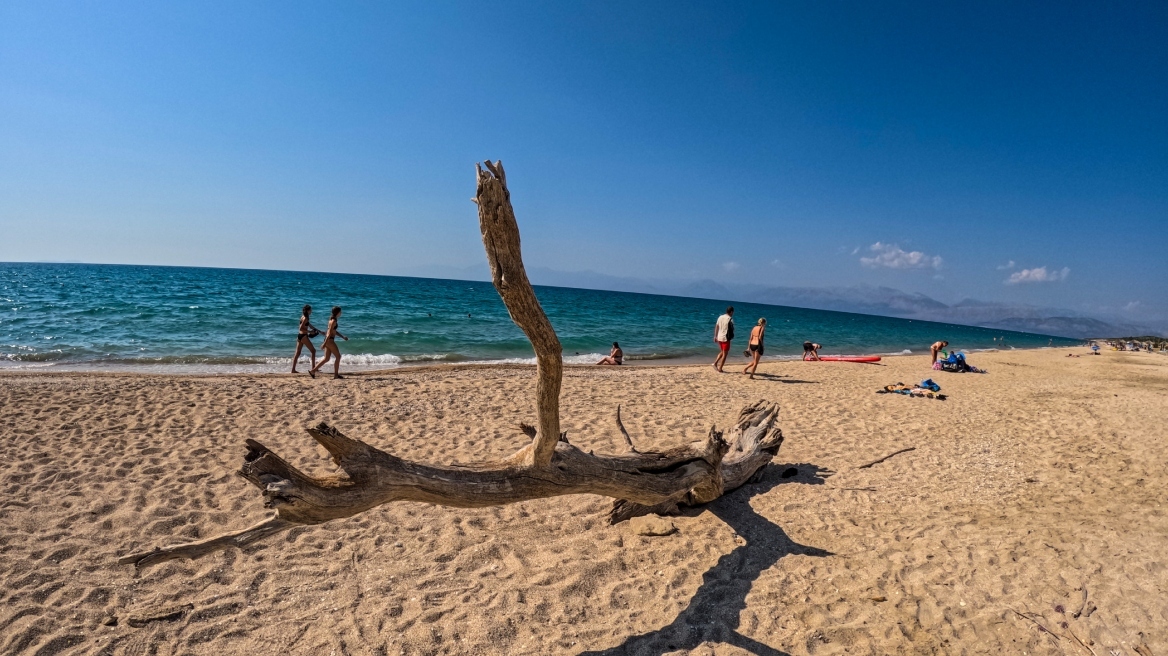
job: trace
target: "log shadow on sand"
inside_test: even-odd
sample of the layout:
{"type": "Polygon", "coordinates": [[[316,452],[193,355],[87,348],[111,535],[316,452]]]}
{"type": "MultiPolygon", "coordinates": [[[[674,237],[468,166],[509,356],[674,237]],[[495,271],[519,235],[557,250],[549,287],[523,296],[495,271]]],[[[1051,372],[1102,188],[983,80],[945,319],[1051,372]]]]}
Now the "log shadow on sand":
{"type": "Polygon", "coordinates": [[[820,381],[804,380],[791,378],[778,374],[759,372],[755,372],[755,378],[768,381],[779,382],[787,384],[820,384],[820,381]]]}
{"type": "Polygon", "coordinates": [[[772,464],[765,469],[759,482],[747,485],[700,508],[685,514],[694,515],[707,510],[727,523],[746,543],[720,558],[716,565],[703,575],[703,581],[686,609],[669,625],[647,633],[628,637],[622,644],[603,650],[583,652],[580,656],[624,656],[656,654],[695,649],[704,642],[731,644],[758,656],[781,656],[787,653],[739,633],[740,614],[746,608],[746,599],[756,579],[785,556],[794,554],[821,557],[835,555],[828,551],[796,543],[790,539],[782,528],[755,511],[749,502],[754,495],[763,494],[780,484],[797,483],[821,485],[832,472],[816,465],[804,464],[772,464]],[[798,468],[798,474],[785,479],[780,475],[792,467],[798,468]]]}

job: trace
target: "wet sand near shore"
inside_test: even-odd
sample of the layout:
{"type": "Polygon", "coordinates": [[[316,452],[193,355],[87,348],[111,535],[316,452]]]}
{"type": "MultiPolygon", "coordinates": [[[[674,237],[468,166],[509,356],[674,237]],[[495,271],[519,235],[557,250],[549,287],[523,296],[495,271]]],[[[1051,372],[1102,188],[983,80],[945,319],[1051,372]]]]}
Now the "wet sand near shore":
{"type": "MultiPolygon", "coordinates": [[[[258,492],[237,475],[246,438],[257,439],[307,472],[332,472],[331,462],[302,429],[323,420],[390,453],[429,463],[470,462],[506,456],[526,442],[516,425],[534,419],[532,366],[452,366],[359,373],[341,381],[282,375],[187,376],[67,373],[0,373],[0,653],[9,654],[988,654],[1168,654],[1168,472],[1168,356],[1106,351],[1097,357],[1079,348],[971,353],[968,360],[990,374],[951,374],[930,370],[927,355],[886,358],[881,364],[764,362],[755,381],[708,366],[568,367],[562,399],[563,426],[573,443],[598,452],[624,450],[612,416],[617,402],[634,441],[644,450],[698,440],[712,424],[728,426],[742,405],[763,398],[779,403],[786,442],[762,479],[671,522],[679,529],[669,536],[644,536],[629,524],[606,526],[607,498],[581,495],[469,511],[406,502],[377,508],[347,520],[296,529],[250,547],[136,571],[115,561],[123,553],[243,528],[266,517],[258,492]],[[874,393],[884,385],[932,377],[949,397],[946,401],[874,393]],[[865,469],[859,466],[908,447],[914,448],[865,469]]],[[[726,371],[741,371],[741,356],[726,371]]]]}

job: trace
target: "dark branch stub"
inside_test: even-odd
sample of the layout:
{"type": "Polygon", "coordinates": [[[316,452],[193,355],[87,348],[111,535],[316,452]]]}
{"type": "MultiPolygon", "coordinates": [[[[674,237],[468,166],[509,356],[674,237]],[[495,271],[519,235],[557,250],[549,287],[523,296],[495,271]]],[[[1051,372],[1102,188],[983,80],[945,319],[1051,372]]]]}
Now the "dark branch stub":
{"type": "Polygon", "coordinates": [[[238,473],[261,491],[265,507],[275,510],[275,515],[247,529],[201,541],[124,555],[118,562],[143,567],[177,558],[195,558],[229,547],[240,548],[292,527],[316,524],[347,517],[393,501],[417,501],[455,507],[485,507],[569,494],[594,493],[615,499],[609,518],[613,524],[643,514],[676,512],[679,507],[705,504],[746,483],[774,458],[784,439],[777,425],[779,406],[762,401],[744,407],[728,436],[712,427],[704,441],[656,452],[636,450],[617,409],[616,422],[628,449],[623,455],[598,455],[580,450],[560,431],[559,402],[563,365],[561,345],[528,280],[522,263],[519,235],[502,164],[488,161],[477,167],[476,199],[483,241],[495,286],[513,319],[529,339],[537,355],[536,426],[519,426],[532,441],[506,459],[473,465],[445,466],[409,462],[344,434],[325,423],[307,430],[331,455],[344,474],[316,478],[303,473],[256,440],[245,440],[248,451],[238,473]]]}

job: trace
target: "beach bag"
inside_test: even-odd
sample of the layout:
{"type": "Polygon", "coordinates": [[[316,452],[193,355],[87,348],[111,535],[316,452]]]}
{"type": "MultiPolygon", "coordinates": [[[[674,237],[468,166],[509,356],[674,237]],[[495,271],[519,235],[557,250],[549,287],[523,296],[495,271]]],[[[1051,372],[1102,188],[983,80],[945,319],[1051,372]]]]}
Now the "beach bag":
{"type": "Polygon", "coordinates": [[[733,340],[735,332],[734,323],[732,318],[727,326],[726,341],[729,342],[733,340]]]}
{"type": "Polygon", "coordinates": [[[930,378],[922,381],[919,386],[920,388],[927,389],[933,392],[939,392],[942,388],[930,378]]]}

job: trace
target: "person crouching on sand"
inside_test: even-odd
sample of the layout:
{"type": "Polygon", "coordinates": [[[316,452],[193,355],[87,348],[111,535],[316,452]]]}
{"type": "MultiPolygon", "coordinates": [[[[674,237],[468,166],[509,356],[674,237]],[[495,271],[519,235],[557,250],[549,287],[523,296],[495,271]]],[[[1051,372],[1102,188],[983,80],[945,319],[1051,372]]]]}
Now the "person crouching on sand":
{"type": "Polygon", "coordinates": [[[949,344],[947,341],[937,341],[931,345],[932,364],[936,363],[938,358],[938,354],[949,344]]]}
{"type": "Polygon", "coordinates": [[[753,360],[744,368],[743,373],[746,374],[749,370],[750,379],[753,379],[755,373],[760,359],[764,352],[764,341],[766,322],[766,318],[760,318],[755,326],[752,330],[749,338],[748,351],[753,360]]]}
{"type": "Polygon", "coordinates": [[[324,356],[321,361],[309,370],[310,375],[315,379],[315,372],[324,366],[331,358],[335,358],[334,363],[334,378],[339,379],[343,378],[339,373],[341,354],[338,347],[335,343],[335,337],[339,336],[347,342],[347,337],[339,332],[338,321],[342,311],[339,306],[333,306],[322,346],[324,356]]]}
{"type": "Polygon", "coordinates": [[[808,341],[803,342],[803,361],[820,361],[820,358],[818,354],[818,350],[823,347],[819,344],[808,341]]]}
{"type": "Polygon", "coordinates": [[[733,320],[734,308],[731,306],[726,308],[726,312],[717,319],[714,332],[714,340],[718,345],[720,350],[713,364],[714,368],[721,374],[723,371],[723,366],[729,351],[730,343],[734,335],[734,329],[733,320]]]}
{"type": "Polygon", "coordinates": [[[617,342],[613,342],[610,355],[602,359],[595,364],[599,365],[621,365],[623,362],[623,351],[617,342]]]}
{"type": "Polygon", "coordinates": [[[293,360],[292,365],[291,373],[298,373],[296,367],[303,348],[307,348],[310,353],[312,367],[316,366],[316,350],[310,338],[320,335],[320,331],[313,326],[310,322],[310,317],[312,310],[311,306],[306,304],[303,307],[298,330],[297,343],[293,360]]]}

